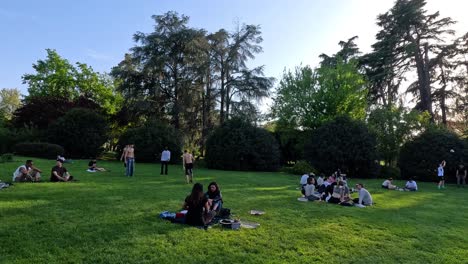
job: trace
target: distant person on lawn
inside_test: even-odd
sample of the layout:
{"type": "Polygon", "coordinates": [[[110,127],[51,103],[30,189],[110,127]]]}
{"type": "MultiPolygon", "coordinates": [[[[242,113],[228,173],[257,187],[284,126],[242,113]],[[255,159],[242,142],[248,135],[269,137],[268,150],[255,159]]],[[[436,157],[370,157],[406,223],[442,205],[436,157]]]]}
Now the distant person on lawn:
{"type": "Polygon", "coordinates": [[[34,166],[33,161],[31,160],[27,160],[25,164],[18,167],[13,174],[13,182],[36,182],[40,181],[41,177],[40,173],[42,173],[42,171],[34,166]]]}
{"type": "Polygon", "coordinates": [[[406,183],[404,190],[407,191],[416,191],[418,190],[417,183],[412,179],[414,178],[409,178],[409,179],[406,183]]]}
{"type": "Polygon", "coordinates": [[[106,171],[105,168],[97,167],[97,161],[94,159],[95,160],[91,160],[88,164],[88,171],[93,172],[98,171],[103,172],[101,171],[106,171]]]}
{"type": "Polygon", "coordinates": [[[363,206],[369,206],[373,204],[373,200],[371,195],[368,190],[365,189],[363,184],[361,183],[357,184],[356,185],[356,189],[358,190],[359,198],[356,198],[352,201],[356,204],[363,206]]]}
{"type": "Polygon", "coordinates": [[[56,164],[57,165],[53,167],[51,173],[50,181],[53,182],[66,182],[71,181],[74,179],[73,176],[72,177],[64,166],[63,168],[63,161],[58,159],[57,158],[56,164]]]}
{"type": "Polygon", "coordinates": [[[203,190],[203,186],[199,183],[195,183],[193,187],[190,195],[186,197],[183,208],[187,210],[185,222],[186,224],[194,226],[205,226],[210,223],[214,216],[214,211],[210,211],[209,203],[208,202],[208,198],[204,195],[203,190]]]}
{"type": "Polygon", "coordinates": [[[459,164],[459,165],[456,171],[457,185],[458,187],[462,186],[463,187],[466,185],[467,171],[466,167],[462,164],[459,164]]]}
{"type": "Polygon", "coordinates": [[[392,190],[394,190],[398,187],[394,185],[393,184],[393,178],[389,178],[385,180],[382,184],[382,188],[392,190]]]}
{"type": "Polygon", "coordinates": [[[444,168],[446,164],[445,160],[444,160],[439,164],[438,171],[438,179],[439,177],[438,189],[445,189],[445,183],[444,172],[444,168]]]}
{"type": "Polygon", "coordinates": [[[187,183],[192,183],[193,181],[193,168],[194,158],[192,154],[187,151],[189,150],[185,150],[183,156],[183,165],[185,169],[185,172],[187,183]]]}
{"type": "Polygon", "coordinates": [[[168,164],[170,161],[171,156],[171,152],[169,151],[167,145],[161,155],[161,175],[165,174],[166,176],[168,173],[168,164]]]}
{"type": "Polygon", "coordinates": [[[126,162],[125,164],[124,158],[126,151],[129,145],[125,145],[125,146],[122,151],[121,158],[120,156],[120,161],[124,162],[124,167],[126,167],[126,162]]]}
{"type": "Polygon", "coordinates": [[[133,144],[129,144],[125,149],[123,158],[125,163],[126,169],[126,176],[129,177],[133,177],[134,173],[134,167],[135,159],[134,150],[134,146],[133,144]]]}

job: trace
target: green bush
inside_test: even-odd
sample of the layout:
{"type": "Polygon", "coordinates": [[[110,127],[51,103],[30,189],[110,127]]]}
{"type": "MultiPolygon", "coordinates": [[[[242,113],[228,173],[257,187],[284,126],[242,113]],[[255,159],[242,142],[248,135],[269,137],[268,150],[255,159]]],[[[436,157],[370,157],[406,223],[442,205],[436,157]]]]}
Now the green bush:
{"type": "Polygon", "coordinates": [[[332,121],[325,124],[312,132],[312,134],[305,146],[304,154],[306,159],[310,162],[313,167],[328,175],[339,169],[344,173],[351,177],[355,177],[364,178],[377,176],[378,168],[377,160],[376,141],[374,137],[363,122],[354,120],[346,116],[342,116],[336,118],[332,121]]]}
{"type": "Polygon", "coordinates": [[[48,132],[49,141],[61,145],[65,148],[66,155],[70,157],[81,158],[93,158],[98,156],[103,150],[103,144],[106,142],[108,129],[107,122],[103,116],[96,112],[88,109],[81,108],[77,108],[69,111],[49,127],[48,132]]]}
{"type": "Polygon", "coordinates": [[[446,165],[445,170],[446,180],[451,181],[455,179],[455,174],[456,166],[460,163],[466,163],[468,160],[468,151],[467,144],[454,133],[443,129],[433,128],[426,131],[411,141],[404,144],[400,152],[399,165],[401,172],[403,178],[413,177],[418,180],[427,181],[437,180],[437,170],[438,166],[442,160],[446,160],[446,165]]]}
{"type": "Polygon", "coordinates": [[[160,156],[166,145],[171,152],[171,163],[175,163],[181,161],[182,140],[178,131],[171,127],[159,121],[149,121],[143,126],[135,128],[131,128],[122,134],[119,140],[117,151],[117,158],[120,158],[124,146],[128,144],[134,144],[136,161],[140,161],[149,162],[160,161],[160,156]]]}
{"type": "Polygon", "coordinates": [[[206,156],[205,158],[208,168],[228,170],[235,170],[272,171],[279,169],[279,162],[280,154],[278,145],[275,139],[269,132],[264,129],[256,127],[240,119],[236,118],[228,121],[222,126],[216,129],[209,137],[206,144],[206,156]]]}
{"type": "Polygon", "coordinates": [[[388,178],[398,179],[402,179],[400,171],[401,170],[397,167],[383,166],[380,167],[380,172],[379,177],[387,179],[388,178]]]}
{"type": "Polygon", "coordinates": [[[49,159],[55,159],[59,155],[64,155],[64,149],[61,145],[46,143],[31,143],[27,142],[25,143],[20,143],[16,144],[13,148],[15,154],[20,155],[32,157],[44,158],[49,159]]]}
{"type": "Polygon", "coordinates": [[[311,172],[316,173],[316,171],[310,164],[310,163],[304,160],[300,160],[293,165],[295,166],[290,167],[286,167],[286,172],[291,174],[298,175],[302,175],[306,173],[310,173],[311,172]]]}
{"type": "Polygon", "coordinates": [[[5,162],[9,162],[13,161],[13,159],[14,155],[11,153],[6,153],[0,156],[0,162],[4,163],[5,162]]]}

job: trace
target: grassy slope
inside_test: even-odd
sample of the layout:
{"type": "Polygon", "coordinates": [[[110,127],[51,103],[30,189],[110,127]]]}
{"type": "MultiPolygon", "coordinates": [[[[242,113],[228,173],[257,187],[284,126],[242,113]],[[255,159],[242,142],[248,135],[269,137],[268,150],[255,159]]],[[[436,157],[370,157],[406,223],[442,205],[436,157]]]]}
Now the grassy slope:
{"type": "MultiPolygon", "coordinates": [[[[443,191],[438,191],[433,183],[419,183],[421,191],[416,193],[405,193],[380,189],[380,180],[364,180],[378,205],[372,208],[358,209],[318,203],[302,203],[295,199],[300,195],[296,189],[299,177],[276,173],[233,172],[195,169],[195,179],[206,186],[212,180],[219,182],[226,204],[238,218],[260,222],[261,227],[254,230],[227,231],[215,227],[206,231],[171,223],[158,219],[158,213],[165,210],[174,211],[178,209],[191,186],[184,184],[181,166],[170,166],[169,176],[160,176],[158,164],[137,164],[135,177],[130,179],[123,176],[123,167],[121,163],[100,161],[99,166],[110,168],[113,172],[92,174],[85,172],[87,161],[78,161],[66,166],[81,182],[63,183],[17,184],[11,188],[0,191],[0,263],[285,263],[467,263],[468,255],[467,201],[468,189],[458,189],[452,186],[443,191]],[[247,214],[250,209],[266,210],[266,215],[256,217],[247,214]]],[[[10,181],[12,172],[20,163],[0,163],[0,180],[10,181]]],[[[48,172],[55,162],[36,159],[35,164],[46,171],[44,178],[48,178],[48,172]]]]}

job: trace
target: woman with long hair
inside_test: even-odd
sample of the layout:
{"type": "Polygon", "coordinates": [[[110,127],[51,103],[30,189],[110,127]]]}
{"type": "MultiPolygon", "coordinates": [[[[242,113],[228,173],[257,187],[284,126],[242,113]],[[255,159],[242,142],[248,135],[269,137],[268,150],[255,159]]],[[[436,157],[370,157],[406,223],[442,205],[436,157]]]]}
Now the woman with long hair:
{"type": "Polygon", "coordinates": [[[209,206],[210,206],[210,209],[216,212],[217,212],[221,209],[222,205],[222,197],[221,192],[217,183],[216,182],[212,182],[208,185],[208,189],[205,195],[207,197],[209,206]]]}
{"type": "Polygon", "coordinates": [[[192,189],[191,194],[186,197],[184,205],[184,209],[188,210],[186,216],[186,221],[185,219],[186,224],[194,226],[203,226],[207,225],[211,221],[213,217],[213,213],[209,209],[208,200],[203,192],[203,185],[199,183],[195,183],[192,189]]]}

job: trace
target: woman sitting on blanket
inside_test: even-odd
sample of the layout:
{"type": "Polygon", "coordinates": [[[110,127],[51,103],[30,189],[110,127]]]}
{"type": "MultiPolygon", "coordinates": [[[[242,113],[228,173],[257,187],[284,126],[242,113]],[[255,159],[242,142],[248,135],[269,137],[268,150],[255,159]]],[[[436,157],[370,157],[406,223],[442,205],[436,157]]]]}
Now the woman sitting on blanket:
{"type": "Polygon", "coordinates": [[[203,185],[199,183],[195,183],[193,187],[190,195],[186,197],[185,202],[183,208],[187,210],[185,221],[186,224],[194,226],[205,226],[210,223],[213,218],[214,214],[210,209],[208,202],[208,198],[204,195],[203,190],[203,185]]]}
{"type": "Polygon", "coordinates": [[[219,187],[216,182],[212,182],[208,185],[208,189],[205,195],[208,200],[208,202],[210,209],[216,212],[219,212],[222,206],[223,201],[222,200],[222,196],[219,187]]]}
{"type": "Polygon", "coordinates": [[[393,182],[393,178],[389,178],[382,183],[382,188],[387,189],[393,190],[397,189],[397,186],[393,185],[392,180],[393,182]]]}

